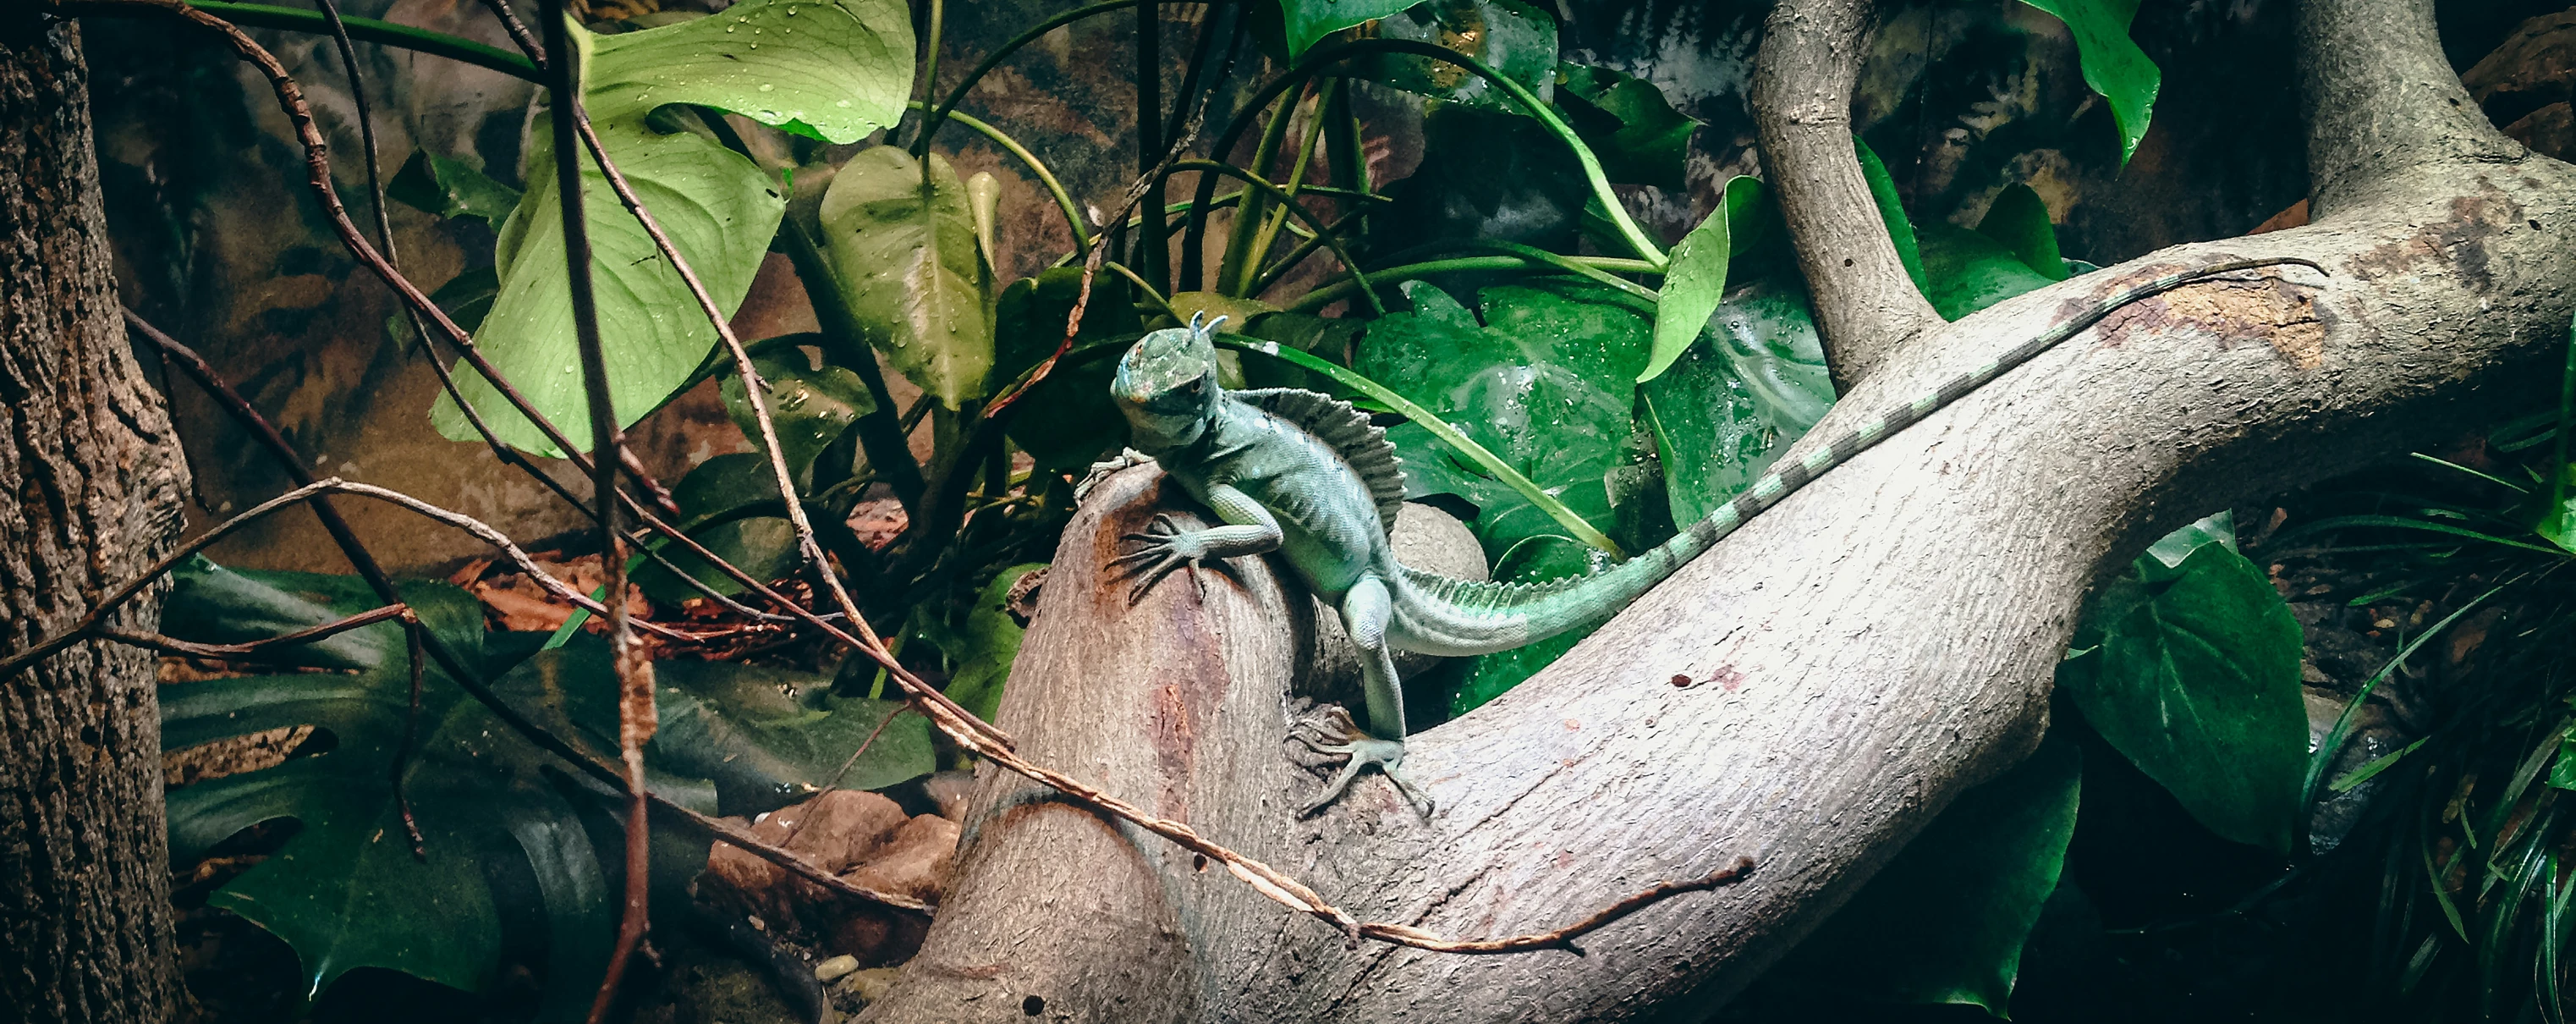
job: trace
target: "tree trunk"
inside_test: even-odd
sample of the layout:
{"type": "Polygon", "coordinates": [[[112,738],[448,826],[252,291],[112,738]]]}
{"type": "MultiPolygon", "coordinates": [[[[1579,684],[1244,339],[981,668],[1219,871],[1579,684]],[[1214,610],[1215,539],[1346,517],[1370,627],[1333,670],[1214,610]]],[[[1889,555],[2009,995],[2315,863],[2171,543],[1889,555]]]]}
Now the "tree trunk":
{"type": "Polygon", "coordinates": [[[2298,29],[2317,222],[2308,228],[2178,247],[2022,296],[1888,352],[1796,454],[1969,368],[2134,279],[2230,257],[2299,256],[2325,265],[2330,278],[2295,266],[2194,285],[2139,304],[1812,484],[1676,575],[1547,670],[1488,706],[1412,738],[1407,768],[1442,805],[1423,821],[1375,775],[1317,819],[1294,817],[1322,783],[1289,761],[1284,737],[1318,631],[1333,628],[1259,560],[1244,560],[1241,586],[1210,575],[1205,600],[1175,581],[1130,609],[1100,567],[1172,491],[1139,469],[1101,486],[1066,534],[1000,712],[1024,751],[1289,873],[1354,915],[1466,938],[1548,931],[1654,882],[1698,877],[1747,855],[1759,863],[1749,884],[1663,902],[1582,940],[1583,951],[1471,957],[1364,944],[1281,908],[1180,850],[990,771],[981,779],[956,882],[921,952],[866,1021],[1625,1021],[1704,1018],[1831,912],[1963,789],[2021,759],[2044,731],[2051,676],[2090,589],[2163,532],[2206,512],[2388,457],[2548,397],[2576,297],[2576,168],[2527,153],[2480,119],[2435,44],[2430,0],[2308,0],[2298,29]]]}
{"type": "MultiPolygon", "coordinates": [[[[78,30],[19,4],[0,11],[0,428],[0,655],[71,627],[101,593],[131,578],[170,550],[178,535],[185,471],[161,399],[141,376],[120,322],[105,237],[78,30]]],[[[0,682],[0,1022],[163,1022],[178,996],[172,952],[154,659],[148,652],[84,643],[0,682]]],[[[158,620],[158,594],[129,604],[119,622],[148,629],[158,620]]]]}

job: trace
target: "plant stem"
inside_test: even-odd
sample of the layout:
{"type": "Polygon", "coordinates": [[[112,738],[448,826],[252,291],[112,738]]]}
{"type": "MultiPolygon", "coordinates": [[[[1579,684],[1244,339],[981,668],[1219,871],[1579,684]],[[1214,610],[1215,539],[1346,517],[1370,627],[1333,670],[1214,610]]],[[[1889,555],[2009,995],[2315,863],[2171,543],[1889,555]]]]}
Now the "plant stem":
{"type": "MultiPolygon", "coordinates": [[[[520,55],[459,37],[370,18],[344,17],[343,21],[351,38],[452,59],[538,83],[543,77],[532,61],[520,55]]],[[[200,0],[192,6],[240,25],[328,34],[330,27],[323,12],[265,4],[234,2],[230,0],[200,0]]],[[[95,13],[126,13],[108,7],[95,13]]]]}
{"type": "MultiPolygon", "coordinates": [[[[1030,169],[1054,200],[1065,218],[1078,250],[1090,245],[1089,229],[1082,220],[1077,204],[1050,168],[1019,142],[988,123],[962,113],[952,113],[946,116],[975,131],[1019,160],[1030,169]]],[[[920,109],[921,103],[915,101],[909,105],[914,109],[920,109]]]]}
{"type": "Polygon", "coordinates": [[[917,158],[925,156],[932,138],[975,84],[1011,54],[1057,28],[1088,17],[1134,6],[1139,0],[1107,0],[1053,16],[1040,22],[1004,43],[989,54],[967,74],[938,106],[927,114],[911,150],[917,158]]]}
{"type": "Polygon", "coordinates": [[[1368,278],[1342,244],[1312,212],[1290,201],[1280,187],[1253,173],[1228,165],[1205,160],[1184,160],[1172,162],[1170,171],[1193,170],[1209,172],[1209,177],[1224,175],[1235,177],[1263,193],[1308,223],[1343,262],[1346,269],[1361,284],[1360,295],[1376,315],[1383,316],[1386,311],[1374,289],[1367,286],[1368,278]]]}
{"type": "MultiPolygon", "coordinates": [[[[1518,270],[1536,272],[1561,271],[1576,274],[1612,286],[1624,296],[1643,303],[1650,313],[1658,293],[1606,273],[1597,260],[1588,262],[1555,254],[1545,254],[1550,260],[1519,254],[1460,257],[1383,268],[1372,276],[1382,286],[1441,273],[1468,271],[1518,270]]],[[[1293,312],[1313,312],[1362,289],[1362,281],[1347,277],[1314,289],[1283,309],[1293,312]]],[[[1642,270],[1642,261],[1620,261],[1634,264],[1642,270]]]]}
{"type": "MultiPolygon", "coordinates": [[[[1135,110],[1139,174],[1152,175],[1165,153],[1160,36],[1161,6],[1159,0],[1140,0],[1135,12],[1135,110]]],[[[1136,237],[1137,252],[1144,277],[1166,288],[1170,287],[1168,236],[1162,211],[1165,201],[1164,180],[1156,174],[1149,182],[1142,203],[1143,222],[1136,237]]]]}
{"type": "MultiPolygon", "coordinates": [[[[1250,251],[1259,225],[1268,215],[1266,197],[1248,189],[1239,202],[1227,245],[1221,257],[1214,288],[1222,293],[1240,275],[1242,266],[1255,260],[1250,251]]],[[[1255,175],[1267,175],[1274,163],[1290,129],[1297,109],[1305,103],[1302,91],[1297,101],[1280,105],[1272,111],[1247,169],[1255,175]]],[[[1202,176],[1201,192],[1212,187],[1213,178],[1202,176]]],[[[1195,254],[1200,247],[1185,241],[1184,252],[1195,254]]],[[[1230,148],[1222,146],[1213,153],[1221,157],[1227,155],[1230,148]]],[[[1185,274],[1196,287],[1199,275],[1185,274]]]]}
{"type": "MultiPolygon", "coordinates": [[[[1309,123],[1283,188],[1290,206],[1299,194],[1316,147],[1322,136],[1327,107],[1342,90],[1343,79],[1327,79],[1309,107],[1309,123]]],[[[1220,291],[1235,296],[1248,295],[1253,282],[1275,243],[1281,227],[1290,218],[1284,205],[1280,210],[1270,213],[1260,225],[1245,256],[1235,267],[1235,279],[1220,283],[1220,291]]]]}
{"type": "MultiPolygon", "coordinates": [[[[1660,272],[1669,263],[1667,255],[1636,224],[1610,185],[1598,159],[1567,124],[1523,85],[1496,72],[1482,62],[1433,44],[1409,40],[1377,38],[1352,40],[1311,50],[1293,67],[1254,93],[1210,152],[1228,154],[1249,128],[1250,119],[1288,90],[1358,54],[1374,52],[1404,53],[1452,64],[1488,80],[1574,152],[1595,195],[1634,254],[1660,272]]],[[[1185,255],[1204,232],[1204,217],[1194,216],[1189,227],[1194,239],[1184,242],[1185,255]]],[[[1212,183],[1203,183],[1197,197],[1203,203],[1212,196],[1212,183]]]]}

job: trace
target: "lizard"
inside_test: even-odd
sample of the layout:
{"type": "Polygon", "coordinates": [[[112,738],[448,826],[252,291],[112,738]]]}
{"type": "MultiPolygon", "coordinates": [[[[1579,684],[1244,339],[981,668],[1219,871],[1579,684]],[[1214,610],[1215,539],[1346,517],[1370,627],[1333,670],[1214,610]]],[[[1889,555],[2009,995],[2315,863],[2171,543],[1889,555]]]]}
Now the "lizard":
{"type": "Polygon", "coordinates": [[[1737,494],[1663,543],[1596,574],[1539,582],[1468,581],[1408,568],[1396,560],[1388,541],[1406,492],[1399,461],[1383,430],[1350,404],[1303,389],[1226,390],[1219,383],[1212,333],[1226,318],[1196,314],[1189,325],[1148,332],[1122,356],[1111,381],[1112,396],[1131,429],[1131,449],[1154,460],[1223,525],[1186,530],[1167,512],[1120,540],[1140,546],[1110,559],[1110,582],[1132,579],[1130,604],[1179,568],[1225,568],[1225,560],[1278,552],[1313,594],[1335,608],[1360,657],[1367,722],[1365,732],[1351,728],[1345,711],[1322,737],[1295,737],[1317,751],[1344,760],[1340,771],[1299,815],[1310,816],[1341,796],[1364,768],[1374,766],[1427,818],[1435,805],[1401,770],[1406,723],[1393,650],[1461,657],[1510,649],[1605,621],[1757,515],[1822,475],[2139,300],[2221,274],[2269,266],[2298,265],[2326,273],[2309,259],[2274,257],[2213,262],[2142,281],[2104,296],[1998,356],[1767,471],[1737,494]]]}

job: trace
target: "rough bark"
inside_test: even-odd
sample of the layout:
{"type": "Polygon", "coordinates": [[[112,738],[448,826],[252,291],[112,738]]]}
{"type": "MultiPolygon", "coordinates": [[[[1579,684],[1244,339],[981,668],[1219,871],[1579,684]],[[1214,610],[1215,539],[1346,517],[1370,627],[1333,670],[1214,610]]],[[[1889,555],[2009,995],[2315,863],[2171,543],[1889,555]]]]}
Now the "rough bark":
{"type": "MultiPolygon", "coordinates": [[[[131,578],[175,543],[185,474],[161,401],[142,377],[125,338],[113,292],[77,29],[20,7],[0,14],[0,429],[0,654],[69,628],[101,592],[131,578]]],[[[0,1022],[163,1022],[178,995],[172,950],[153,657],[146,652],[89,644],[73,648],[0,683],[0,1022]]],[[[151,628],[159,611],[156,597],[134,603],[121,619],[126,628],[151,628]]]]}
{"type": "Polygon", "coordinates": [[[1761,864],[1750,884],[1664,903],[1588,938],[1584,952],[1474,958],[1344,944],[1328,927],[1286,912],[1166,844],[1104,821],[1007,776],[982,778],[953,894],[897,990],[863,1018],[872,1021],[1630,1021],[1705,1017],[1823,918],[1961,790],[2023,757],[2044,727],[2050,675],[2090,588],[2161,532],[2204,512],[2387,457],[2544,396],[2576,299],[2576,168],[2525,153],[2480,121],[2434,45],[2429,0],[2312,0],[2300,26],[2320,219],[2307,228],[2180,247],[2026,295],[1894,349],[1809,437],[1818,442],[1981,361],[2125,281],[2216,258],[2295,254],[2328,266],[2196,285],[2139,304],[1812,485],[1685,569],[1538,677],[1477,712],[1413,737],[1408,767],[1443,804],[1426,822],[1374,777],[1317,820],[1293,812],[1321,784],[1284,753],[1295,696],[1320,684],[1298,671],[1328,624],[1280,588],[1273,567],[1248,559],[1239,585],[1166,586],[1132,609],[1106,588],[1080,586],[1171,491],[1142,469],[1107,483],[1067,533],[1001,713],[1025,750],[1290,872],[1356,915],[1467,936],[1543,931],[1654,881],[1700,875],[1746,854],[1761,864]]]}
{"type": "Polygon", "coordinates": [[[1932,306],[1914,286],[1885,227],[1858,164],[1852,126],[1852,92],[1871,38],[1873,0],[1783,0],[1767,16],[1750,92],[1765,177],[1778,199],[1810,296],[1838,390],[1846,391],[1890,351],[1943,322],[1932,306]]]}

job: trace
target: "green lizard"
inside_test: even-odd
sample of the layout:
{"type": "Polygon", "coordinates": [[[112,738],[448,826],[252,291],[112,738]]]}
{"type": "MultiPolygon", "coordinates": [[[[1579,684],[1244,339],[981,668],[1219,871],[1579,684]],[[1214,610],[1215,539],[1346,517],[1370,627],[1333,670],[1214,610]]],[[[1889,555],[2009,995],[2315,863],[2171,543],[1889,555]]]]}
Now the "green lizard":
{"type": "Polygon", "coordinates": [[[1407,568],[1395,559],[1388,540],[1406,491],[1395,451],[1364,413],[1322,394],[1298,389],[1226,390],[1219,385],[1211,332],[1224,318],[1148,333],[1121,358],[1111,391],[1132,429],[1133,447],[1153,459],[1224,525],[1184,531],[1169,514],[1157,514],[1146,531],[1121,538],[1143,546],[1111,561],[1114,578],[1134,577],[1131,603],[1176,569],[1277,550],[1315,595],[1336,607],[1360,655],[1368,720],[1366,735],[1347,730],[1337,743],[1299,737],[1317,751],[1347,758],[1342,770],[1300,815],[1317,812],[1344,792],[1361,769],[1375,764],[1422,814],[1431,814],[1431,800],[1400,773],[1406,723],[1392,650],[1461,656],[1506,650],[1605,621],[1747,521],[1829,470],[2138,300],[2222,273],[2290,263],[2324,271],[2305,259],[2282,257],[2219,262],[2159,277],[2118,291],[1991,361],[1764,474],[1742,492],[1664,543],[1599,574],[1535,583],[1470,582],[1407,568]]]}

